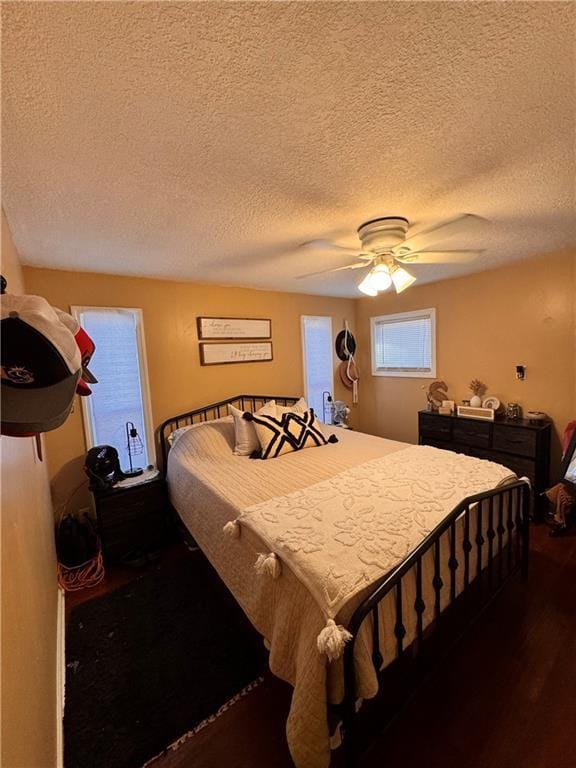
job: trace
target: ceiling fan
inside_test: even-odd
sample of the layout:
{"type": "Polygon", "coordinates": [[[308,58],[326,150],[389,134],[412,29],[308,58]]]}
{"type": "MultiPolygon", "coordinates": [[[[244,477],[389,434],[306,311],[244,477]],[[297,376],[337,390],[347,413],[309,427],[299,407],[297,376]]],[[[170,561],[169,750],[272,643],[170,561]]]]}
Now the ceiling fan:
{"type": "Polygon", "coordinates": [[[398,294],[416,282],[416,278],[401,265],[408,264],[424,264],[465,263],[473,260],[482,252],[478,250],[445,250],[439,251],[420,249],[417,244],[423,240],[437,240],[464,234],[469,235],[485,223],[485,219],[471,214],[464,214],[408,236],[409,222],[405,217],[382,217],[363,223],[357,230],[361,245],[361,249],[348,248],[325,240],[315,240],[302,244],[307,248],[315,248],[354,255],[360,260],[346,266],[323,270],[298,276],[298,280],[320,274],[353,269],[370,269],[357,286],[359,290],[369,296],[375,296],[393,285],[398,294]]]}

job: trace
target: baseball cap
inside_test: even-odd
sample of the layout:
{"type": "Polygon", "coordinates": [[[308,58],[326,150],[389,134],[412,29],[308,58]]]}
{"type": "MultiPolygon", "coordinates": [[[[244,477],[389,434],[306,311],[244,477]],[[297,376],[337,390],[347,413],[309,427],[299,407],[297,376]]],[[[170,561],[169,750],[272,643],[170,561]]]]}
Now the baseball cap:
{"type": "Polygon", "coordinates": [[[60,319],[55,309],[43,298],[38,296],[4,294],[0,296],[1,318],[1,432],[6,435],[21,436],[54,430],[65,421],[71,409],[76,388],[81,375],[81,353],[73,334],[60,319]]]}
{"type": "Polygon", "coordinates": [[[54,308],[60,320],[70,331],[73,335],[80,350],[81,355],[82,373],[77,385],[76,392],[82,396],[92,395],[92,391],[87,383],[98,383],[97,378],[89,371],[88,366],[95,349],[95,344],[76,319],[69,314],[57,308],[54,308]]]}

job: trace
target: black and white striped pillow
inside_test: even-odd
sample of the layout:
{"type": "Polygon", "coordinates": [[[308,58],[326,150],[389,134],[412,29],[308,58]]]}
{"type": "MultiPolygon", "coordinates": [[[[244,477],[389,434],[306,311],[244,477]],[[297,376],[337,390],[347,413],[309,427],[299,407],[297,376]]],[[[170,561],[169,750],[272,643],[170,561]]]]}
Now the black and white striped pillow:
{"type": "Polygon", "coordinates": [[[315,447],[338,442],[338,438],[334,434],[327,438],[323,433],[312,409],[302,413],[290,412],[275,416],[245,413],[243,418],[253,423],[261,446],[261,451],[259,455],[252,454],[252,458],[272,459],[287,453],[310,447],[315,447]]]}

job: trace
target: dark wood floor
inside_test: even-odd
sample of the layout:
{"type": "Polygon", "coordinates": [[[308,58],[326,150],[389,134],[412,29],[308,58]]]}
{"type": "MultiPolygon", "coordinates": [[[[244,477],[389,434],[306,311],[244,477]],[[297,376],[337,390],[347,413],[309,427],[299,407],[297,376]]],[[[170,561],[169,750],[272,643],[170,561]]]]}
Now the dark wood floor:
{"type": "MultiPolygon", "coordinates": [[[[527,586],[514,579],[474,626],[363,758],[360,768],[574,768],[576,764],[576,535],[551,540],[545,525],[532,527],[531,568],[527,586]]],[[[263,684],[180,748],[156,759],[149,768],[291,768],[292,764],[285,744],[284,725],[290,697],[289,687],[269,675],[263,684]]]]}

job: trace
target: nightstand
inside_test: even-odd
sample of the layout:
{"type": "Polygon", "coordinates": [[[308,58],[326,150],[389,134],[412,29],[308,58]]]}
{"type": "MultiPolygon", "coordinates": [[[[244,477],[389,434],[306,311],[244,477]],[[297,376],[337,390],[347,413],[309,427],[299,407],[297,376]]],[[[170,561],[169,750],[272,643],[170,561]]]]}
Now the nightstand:
{"type": "Polygon", "coordinates": [[[172,536],[172,529],[168,511],[169,507],[164,479],[158,476],[154,479],[123,487],[118,485],[103,491],[97,490],[93,492],[96,511],[98,531],[101,539],[106,564],[112,563],[143,564],[169,542],[172,536]]]}

